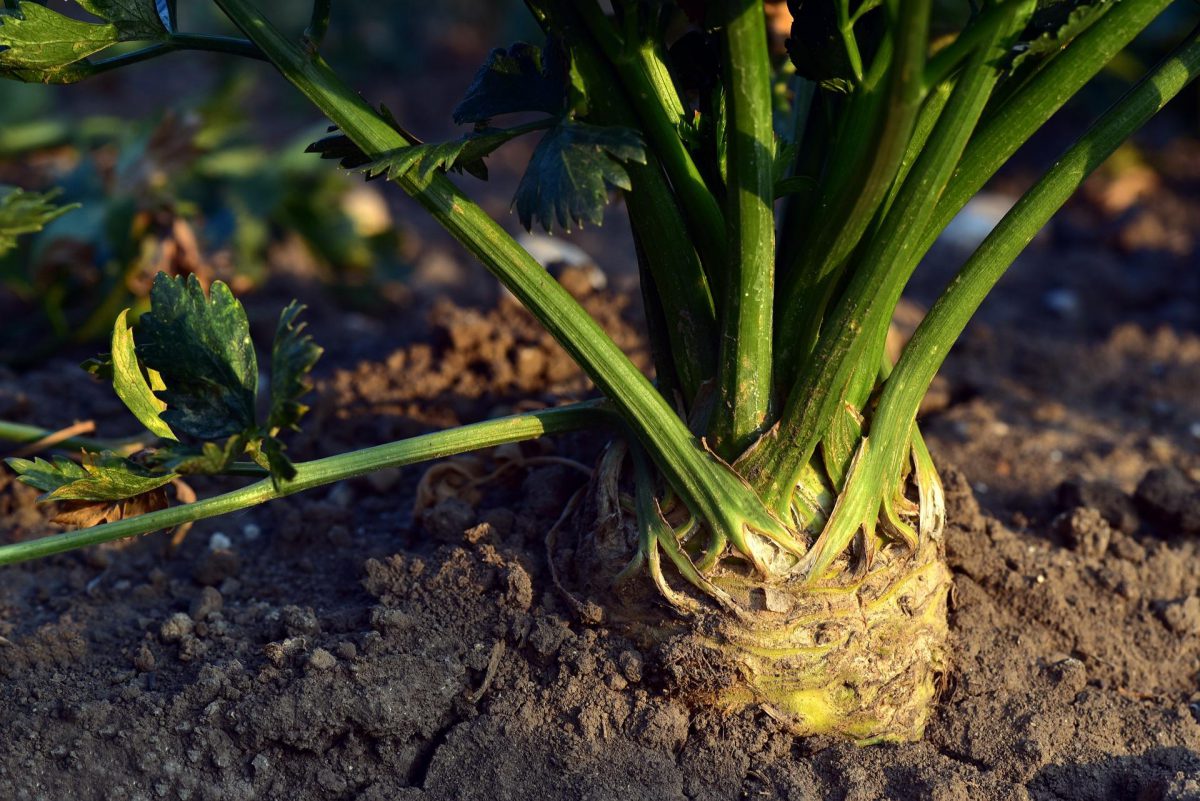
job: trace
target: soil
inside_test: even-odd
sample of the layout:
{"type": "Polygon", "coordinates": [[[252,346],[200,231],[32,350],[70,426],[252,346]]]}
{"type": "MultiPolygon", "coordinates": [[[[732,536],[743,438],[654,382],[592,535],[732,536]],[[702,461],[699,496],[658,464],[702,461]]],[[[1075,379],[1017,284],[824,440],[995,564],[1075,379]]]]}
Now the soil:
{"type": "MultiPolygon", "coordinates": [[[[380,474],[199,524],[174,553],[165,534],[0,570],[0,799],[596,799],[1002,799],[1176,801],[1200,798],[1200,314],[1193,233],[1200,159],[1185,142],[1164,150],[1146,197],[1120,207],[1119,177],[1100,177],[1013,270],[955,352],[925,405],[924,428],[947,485],[954,665],[923,742],[862,749],[833,739],[796,739],[761,712],[728,716],[687,706],[674,690],[660,652],[638,650],[618,630],[577,620],[549,579],[544,535],[586,475],[567,460],[591,465],[601,440],[585,433],[482,455],[459,465],[477,473],[509,465],[474,495],[445,488],[414,517],[420,467],[380,474]]],[[[313,330],[329,347],[306,432],[291,444],[297,459],[329,454],[511,411],[585,396],[590,387],[566,357],[510,299],[479,308],[413,295],[379,317],[346,315],[302,281],[282,277],[248,301],[256,337],[263,342],[283,301],[296,294],[313,307],[313,330]]],[[[83,380],[66,356],[27,373],[0,372],[0,417],[50,426],[89,417],[111,436],[133,428],[107,389],[83,380]]],[[[649,359],[637,336],[637,305],[621,294],[592,291],[584,273],[568,270],[562,277],[643,367],[649,359]]],[[[23,540],[55,531],[31,490],[0,475],[0,542],[23,540]]],[[[905,312],[911,321],[961,255],[946,245],[929,262],[905,312]]]]}

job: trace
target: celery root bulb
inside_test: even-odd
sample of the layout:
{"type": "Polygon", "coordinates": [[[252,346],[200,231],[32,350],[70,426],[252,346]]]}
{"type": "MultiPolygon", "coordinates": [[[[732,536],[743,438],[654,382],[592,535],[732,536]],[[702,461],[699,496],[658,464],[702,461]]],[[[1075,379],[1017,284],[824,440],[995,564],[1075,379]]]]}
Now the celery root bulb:
{"type": "Polygon", "coordinates": [[[941,535],[922,537],[915,552],[900,544],[880,545],[868,569],[855,571],[843,556],[826,578],[807,583],[783,575],[766,581],[754,576],[742,559],[723,559],[706,577],[719,589],[718,600],[688,584],[664,555],[629,568],[640,538],[633,514],[613,503],[611,482],[607,488],[594,484],[589,502],[581,503],[563,533],[574,540],[568,583],[601,603],[610,622],[661,655],[669,691],[679,693],[692,703],[733,712],[759,707],[800,735],[833,734],[862,743],[914,741],[921,738],[947,668],[947,604],[951,580],[941,535]],[[652,568],[659,571],[660,582],[651,581],[652,568]]]}

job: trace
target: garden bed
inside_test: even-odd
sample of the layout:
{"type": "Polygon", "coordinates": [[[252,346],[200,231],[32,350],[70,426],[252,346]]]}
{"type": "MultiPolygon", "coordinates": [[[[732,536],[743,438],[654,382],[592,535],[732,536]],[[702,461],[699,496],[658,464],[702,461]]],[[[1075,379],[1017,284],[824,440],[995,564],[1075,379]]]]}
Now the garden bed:
{"type": "MultiPolygon", "coordinates": [[[[651,799],[1125,799],[1179,801],[1200,797],[1200,346],[1195,257],[1176,241],[1198,212],[1185,198],[1193,155],[1182,149],[1172,173],[1179,186],[1157,179],[1150,200],[1114,212],[1102,203],[1107,183],[1096,181],[1092,200],[1076,202],[990,299],[926,403],[924,428],[948,486],[947,548],[956,578],[952,609],[953,664],[936,714],[921,744],[860,749],[835,740],[794,738],[763,712],[727,717],[679,702],[662,652],[640,652],[617,630],[576,620],[549,577],[543,539],[585,474],[568,463],[532,458],[551,455],[591,465],[601,440],[579,434],[462,463],[480,474],[510,463],[475,496],[449,493],[417,521],[412,514],[422,467],[388,472],[198,524],[174,554],[165,535],[0,570],[0,799],[353,799],[440,798],[651,799]]],[[[314,333],[332,352],[320,369],[315,412],[291,452],[300,459],[330,454],[535,405],[584,397],[589,387],[564,354],[507,298],[486,309],[420,299],[350,327],[311,286],[281,279],[246,301],[260,342],[269,335],[272,314],[294,293],[314,307],[314,333]]],[[[83,383],[71,359],[24,373],[0,373],[0,417],[51,426],[76,417],[96,419],[105,434],[119,434],[131,422],[105,387],[83,383]]],[[[51,532],[35,493],[5,474],[0,479],[0,541],[10,542],[51,532]]],[[[570,270],[568,284],[644,369],[649,362],[629,323],[637,305],[622,295],[597,293],[570,270]]],[[[937,258],[926,280],[936,287],[937,258]]]]}

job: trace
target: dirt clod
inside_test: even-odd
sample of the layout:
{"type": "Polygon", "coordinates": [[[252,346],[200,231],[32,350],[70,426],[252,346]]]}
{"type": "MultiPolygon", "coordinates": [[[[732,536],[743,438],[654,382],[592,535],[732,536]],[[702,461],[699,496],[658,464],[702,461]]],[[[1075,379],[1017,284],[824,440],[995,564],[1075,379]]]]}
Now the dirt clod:
{"type": "Polygon", "coordinates": [[[337,660],[335,656],[324,648],[315,648],[308,658],[307,665],[311,671],[321,672],[330,670],[337,666],[337,660]]]}
{"type": "Polygon", "coordinates": [[[1089,481],[1076,478],[1064,482],[1059,485],[1057,492],[1058,503],[1063,510],[1068,512],[1078,507],[1086,507],[1097,510],[1112,528],[1131,534],[1138,529],[1139,520],[1136,507],[1132,498],[1110,481],[1089,481]]]}
{"type": "Polygon", "coordinates": [[[448,498],[439,502],[436,506],[423,516],[423,525],[434,538],[442,542],[453,543],[461,542],[464,538],[464,533],[475,526],[477,518],[474,508],[469,504],[458,498],[448,498]]]}
{"type": "Polygon", "coordinates": [[[1099,510],[1087,507],[1078,507],[1057,517],[1054,522],[1054,528],[1067,544],[1071,548],[1085,558],[1094,559],[1101,557],[1107,551],[1113,533],[1108,522],[1099,510]]]}
{"type": "Polygon", "coordinates": [[[178,642],[191,635],[194,629],[194,622],[188,614],[180,612],[173,615],[163,623],[159,630],[159,637],[165,643],[178,642]]]}
{"type": "Polygon", "coordinates": [[[1177,634],[1187,636],[1200,635],[1200,597],[1192,596],[1185,599],[1164,604],[1161,608],[1160,613],[1163,620],[1169,629],[1177,634]]]}
{"type": "Polygon", "coordinates": [[[203,621],[223,608],[223,598],[220,592],[214,587],[206,586],[201,591],[193,600],[189,609],[189,616],[196,621],[203,621]]]}
{"type": "Polygon", "coordinates": [[[1172,467],[1151,469],[1139,483],[1135,497],[1144,515],[1157,524],[1163,536],[1192,535],[1200,533],[1200,488],[1190,480],[1180,471],[1172,467]]]}

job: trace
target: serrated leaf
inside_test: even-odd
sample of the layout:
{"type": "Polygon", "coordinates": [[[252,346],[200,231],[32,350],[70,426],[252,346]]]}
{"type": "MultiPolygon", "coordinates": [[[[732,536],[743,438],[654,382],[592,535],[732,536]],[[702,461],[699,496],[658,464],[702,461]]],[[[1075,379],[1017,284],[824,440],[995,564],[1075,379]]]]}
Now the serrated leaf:
{"type": "Polygon", "coordinates": [[[1042,0],[1019,39],[1010,66],[1013,71],[1058,52],[1089,27],[1113,5],[1112,0],[1042,0]]]}
{"type": "Polygon", "coordinates": [[[543,112],[556,116],[564,110],[568,94],[569,76],[569,60],[560,42],[552,37],[544,50],[520,41],[507,49],[499,48],[493,50],[475,76],[464,97],[453,111],[453,119],[457,124],[485,123],[492,118],[504,114],[522,112],[543,112]]]}
{"type": "Polygon", "coordinates": [[[163,16],[155,0],[75,0],[79,5],[90,13],[116,26],[123,41],[140,40],[150,40],[165,37],[167,31],[163,16]]]}
{"type": "Polygon", "coordinates": [[[138,354],[146,367],[159,372],[167,388],[160,393],[168,408],[161,416],[173,430],[204,440],[222,439],[255,428],[255,399],[258,379],[257,364],[245,311],[224,283],[215,281],[207,297],[196,276],[173,278],[159,272],[151,291],[151,309],[138,320],[138,354]]]}
{"type": "Polygon", "coordinates": [[[239,434],[230,437],[223,441],[202,443],[198,446],[175,445],[157,450],[151,458],[157,467],[182,475],[216,475],[224,472],[246,449],[246,438],[239,434]]]}
{"type": "MultiPolygon", "coordinates": [[[[78,207],[78,203],[59,207],[53,202],[58,195],[56,191],[44,193],[26,192],[18,188],[0,186],[0,256],[15,247],[19,236],[41,231],[44,226],[66,213],[78,207]]],[[[1,36],[4,28],[0,28],[1,36]]],[[[1,61],[4,53],[0,53],[1,61]]]]}
{"type": "Polygon", "coordinates": [[[823,84],[828,88],[838,88],[843,91],[853,86],[856,77],[847,47],[839,26],[837,4],[828,0],[788,0],[788,6],[793,19],[790,38],[786,42],[787,51],[800,77],[823,84]]]}
{"type": "Polygon", "coordinates": [[[19,480],[46,493],[39,498],[39,502],[74,500],[81,501],[115,501],[134,497],[164,486],[177,477],[174,473],[159,474],[151,473],[135,463],[111,452],[104,452],[98,455],[87,455],[81,464],[59,457],[49,461],[39,458],[32,460],[10,458],[5,461],[18,475],[19,480]]]}
{"type": "Polygon", "coordinates": [[[127,320],[129,310],[123,310],[115,322],[111,343],[112,347],[111,358],[113,387],[117,395],[138,420],[152,433],[161,438],[173,440],[178,439],[167,423],[160,416],[167,408],[167,404],[154,395],[154,390],[162,391],[165,387],[159,375],[153,370],[147,377],[138,361],[132,331],[127,320]]]}
{"type": "Polygon", "coordinates": [[[414,169],[422,179],[427,179],[438,169],[461,173],[465,171],[482,180],[487,180],[488,174],[483,158],[513,138],[528,132],[529,128],[499,129],[484,128],[474,131],[459,139],[441,143],[424,143],[396,150],[359,168],[371,178],[384,175],[392,181],[414,169]]]}
{"type": "Polygon", "coordinates": [[[99,354],[86,360],[79,365],[79,367],[97,379],[110,382],[113,377],[113,364],[111,354],[99,354]]]}
{"type": "Polygon", "coordinates": [[[523,226],[529,231],[536,219],[549,232],[555,221],[566,230],[585,221],[601,224],[610,186],[629,190],[631,183],[622,162],[646,163],[643,141],[635,130],[619,127],[599,127],[565,119],[546,134],[537,147],[516,192],[514,203],[523,226]]]}
{"type": "Polygon", "coordinates": [[[284,452],[286,448],[282,442],[275,437],[266,437],[261,444],[261,451],[266,460],[274,484],[278,486],[281,481],[291,481],[297,473],[294,465],[284,452]]]}
{"type": "Polygon", "coordinates": [[[278,323],[272,350],[270,398],[271,402],[267,426],[273,430],[288,428],[298,430],[299,420],[309,409],[298,400],[313,388],[308,375],[324,351],[304,331],[306,324],[297,322],[297,317],[305,310],[304,306],[292,301],[282,312],[278,323]]]}

